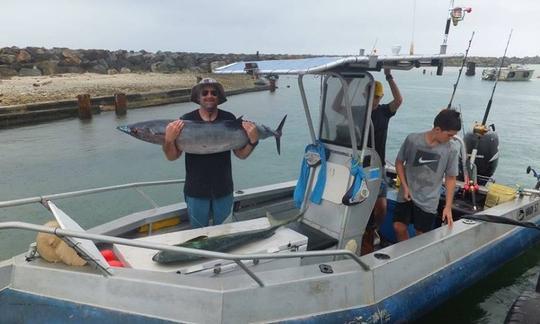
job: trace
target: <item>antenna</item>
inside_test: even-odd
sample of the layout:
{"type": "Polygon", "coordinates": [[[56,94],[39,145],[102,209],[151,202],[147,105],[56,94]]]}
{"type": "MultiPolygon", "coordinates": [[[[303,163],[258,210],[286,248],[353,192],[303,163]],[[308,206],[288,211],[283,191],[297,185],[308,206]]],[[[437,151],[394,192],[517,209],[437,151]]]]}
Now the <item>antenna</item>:
{"type": "Polygon", "coordinates": [[[416,7],[416,0],[413,0],[413,11],[412,28],[411,43],[409,51],[409,55],[414,55],[414,45],[415,29],[415,25],[416,7]]]}

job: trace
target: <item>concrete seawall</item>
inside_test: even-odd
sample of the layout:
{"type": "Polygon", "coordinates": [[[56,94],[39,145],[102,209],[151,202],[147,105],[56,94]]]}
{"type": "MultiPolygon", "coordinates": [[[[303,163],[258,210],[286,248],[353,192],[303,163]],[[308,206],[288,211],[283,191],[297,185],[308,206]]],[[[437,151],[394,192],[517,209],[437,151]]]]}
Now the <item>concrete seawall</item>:
{"type": "MultiPolygon", "coordinates": [[[[72,100],[68,100],[44,102],[30,104],[6,106],[0,108],[0,128],[4,128],[35,124],[68,118],[76,118],[78,115],[78,102],[76,98],[72,100]]],[[[190,88],[181,89],[159,92],[153,92],[133,94],[127,94],[127,109],[133,109],[146,107],[159,106],[169,104],[186,102],[190,102],[190,88]]],[[[115,104],[115,96],[91,97],[91,106],[93,113],[100,113],[101,111],[114,110],[115,104]]],[[[270,90],[268,86],[255,86],[257,87],[239,89],[226,91],[227,96],[250,92],[270,90]]]]}

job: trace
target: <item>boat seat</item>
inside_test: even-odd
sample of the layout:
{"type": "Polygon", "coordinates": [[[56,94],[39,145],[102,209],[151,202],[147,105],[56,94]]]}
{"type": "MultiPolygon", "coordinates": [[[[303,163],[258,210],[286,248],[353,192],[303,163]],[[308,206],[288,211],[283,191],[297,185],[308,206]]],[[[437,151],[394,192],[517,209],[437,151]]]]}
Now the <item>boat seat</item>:
{"type": "Polygon", "coordinates": [[[328,249],[338,244],[338,240],[304,223],[300,222],[295,222],[287,225],[287,227],[301,234],[302,234],[308,238],[307,251],[319,250],[323,250],[328,249]]]}

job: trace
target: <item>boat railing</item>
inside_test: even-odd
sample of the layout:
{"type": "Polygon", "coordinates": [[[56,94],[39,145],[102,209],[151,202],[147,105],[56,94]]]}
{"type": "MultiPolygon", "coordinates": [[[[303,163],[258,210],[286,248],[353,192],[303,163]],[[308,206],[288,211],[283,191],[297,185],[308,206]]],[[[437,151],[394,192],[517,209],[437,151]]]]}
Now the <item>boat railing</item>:
{"type": "Polygon", "coordinates": [[[50,227],[28,223],[15,221],[0,223],[0,230],[7,229],[12,229],[27,230],[52,234],[61,237],[72,237],[90,240],[96,242],[125,245],[134,247],[164,251],[183,253],[208,258],[232,260],[245,272],[261,287],[265,286],[262,280],[250,269],[241,260],[279,259],[298,258],[321,257],[337,257],[341,256],[349,258],[355,262],[365,271],[369,271],[370,267],[365,263],[354,253],[348,250],[333,250],[315,251],[283,253],[238,254],[234,254],[189,248],[162,244],[131,239],[110,236],[50,227]]]}
{"type": "Polygon", "coordinates": [[[57,199],[69,198],[111,191],[133,188],[146,199],[155,207],[158,207],[156,203],[147,195],[143,191],[139,189],[143,187],[154,186],[176,184],[184,183],[186,179],[175,179],[171,180],[154,181],[144,182],[139,182],[117,185],[95,188],[69,192],[32,197],[20,199],[5,201],[0,201],[0,208],[8,207],[12,207],[35,203],[40,203],[45,206],[47,201],[57,199]]]}

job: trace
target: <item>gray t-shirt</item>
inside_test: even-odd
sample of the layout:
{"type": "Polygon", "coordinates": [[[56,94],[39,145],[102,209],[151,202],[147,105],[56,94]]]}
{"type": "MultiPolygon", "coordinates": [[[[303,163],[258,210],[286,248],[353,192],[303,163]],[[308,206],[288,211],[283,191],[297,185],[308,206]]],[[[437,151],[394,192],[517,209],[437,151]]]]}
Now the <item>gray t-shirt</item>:
{"type": "MultiPolygon", "coordinates": [[[[403,161],[405,166],[405,174],[413,202],[420,208],[426,212],[433,213],[437,213],[437,209],[440,195],[440,190],[445,176],[458,176],[458,149],[451,141],[431,147],[426,141],[425,137],[426,133],[414,133],[407,136],[398,153],[397,159],[403,161]]],[[[401,187],[397,198],[399,202],[405,202],[401,187]]]]}

